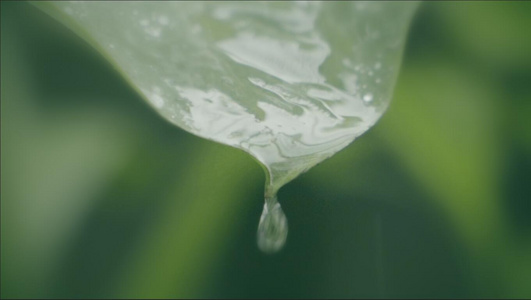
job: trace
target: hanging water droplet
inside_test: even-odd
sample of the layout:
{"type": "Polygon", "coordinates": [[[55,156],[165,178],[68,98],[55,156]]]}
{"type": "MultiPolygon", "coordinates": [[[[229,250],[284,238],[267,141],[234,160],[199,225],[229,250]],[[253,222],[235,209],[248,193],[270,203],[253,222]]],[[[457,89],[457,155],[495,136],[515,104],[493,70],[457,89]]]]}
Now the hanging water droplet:
{"type": "Polygon", "coordinates": [[[260,250],[268,254],[277,252],[283,247],[286,241],[288,232],[288,226],[286,217],[278,201],[276,195],[272,197],[266,197],[263,210],[258,227],[257,238],[258,246],[260,250]]]}

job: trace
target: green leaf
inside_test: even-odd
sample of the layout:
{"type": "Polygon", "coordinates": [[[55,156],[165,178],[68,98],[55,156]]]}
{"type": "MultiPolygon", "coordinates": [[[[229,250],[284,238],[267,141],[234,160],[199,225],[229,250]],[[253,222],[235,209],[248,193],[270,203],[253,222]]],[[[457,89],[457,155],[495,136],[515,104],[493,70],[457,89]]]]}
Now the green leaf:
{"type": "Polygon", "coordinates": [[[57,2],[35,2],[39,7],[65,24],[102,53],[125,78],[161,116],[183,129],[204,138],[247,151],[265,167],[268,180],[266,195],[273,196],[280,187],[311,167],[345,147],[374,124],[386,109],[390,99],[409,22],[417,3],[353,2],[143,2],[57,2]]]}

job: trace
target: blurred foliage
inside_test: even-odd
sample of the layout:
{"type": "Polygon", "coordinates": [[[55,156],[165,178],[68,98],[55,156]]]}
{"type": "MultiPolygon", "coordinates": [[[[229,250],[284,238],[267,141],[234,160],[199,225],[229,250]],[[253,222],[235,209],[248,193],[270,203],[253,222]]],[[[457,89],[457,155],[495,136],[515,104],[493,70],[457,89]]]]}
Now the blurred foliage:
{"type": "Polygon", "coordinates": [[[352,145],[281,189],[280,198],[290,221],[290,237],[283,252],[269,257],[256,249],[256,227],[262,207],[263,170],[245,153],[197,138],[165,122],[143,102],[105,60],[72,33],[27,3],[1,2],[1,117],[2,139],[1,268],[2,298],[33,297],[83,298],[88,297],[418,297],[531,297],[531,177],[531,39],[525,28],[531,27],[530,2],[427,2],[422,5],[414,22],[393,103],[381,122],[352,145]]]}

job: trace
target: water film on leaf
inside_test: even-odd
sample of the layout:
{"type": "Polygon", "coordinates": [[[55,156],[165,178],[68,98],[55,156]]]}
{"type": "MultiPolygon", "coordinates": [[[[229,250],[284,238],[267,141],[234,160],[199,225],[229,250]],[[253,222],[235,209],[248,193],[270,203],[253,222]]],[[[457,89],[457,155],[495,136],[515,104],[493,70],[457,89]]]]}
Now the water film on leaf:
{"type": "Polygon", "coordinates": [[[418,3],[412,2],[316,2],[312,1],[282,2],[171,2],[98,2],[57,1],[53,2],[34,2],[37,6],[57,19],[86,40],[102,54],[162,117],[181,128],[198,136],[243,150],[259,161],[266,171],[265,204],[258,231],[258,245],[265,252],[275,252],[282,248],[287,236],[287,220],[276,198],[277,189],[345,147],[375,124],[387,108],[397,75],[408,26],[418,3]]]}

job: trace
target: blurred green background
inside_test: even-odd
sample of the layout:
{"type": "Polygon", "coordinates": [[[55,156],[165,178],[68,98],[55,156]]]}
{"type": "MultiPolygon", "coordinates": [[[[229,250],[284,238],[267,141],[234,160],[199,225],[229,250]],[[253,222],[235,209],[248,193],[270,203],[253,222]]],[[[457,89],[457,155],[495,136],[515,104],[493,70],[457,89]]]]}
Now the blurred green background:
{"type": "Polygon", "coordinates": [[[256,248],[256,229],[262,207],[264,174],[261,168],[245,153],[195,137],[166,122],[145,104],[101,56],[67,29],[28,3],[1,1],[1,298],[212,297],[415,297],[489,297],[531,298],[531,85],[531,2],[428,2],[421,5],[411,29],[402,68],[391,107],[376,126],[349,147],[281,189],[279,197],[290,224],[287,246],[277,255],[265,255],[256,248]]]}

